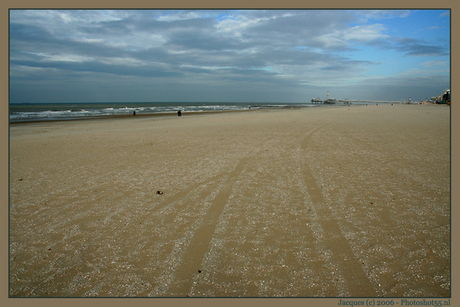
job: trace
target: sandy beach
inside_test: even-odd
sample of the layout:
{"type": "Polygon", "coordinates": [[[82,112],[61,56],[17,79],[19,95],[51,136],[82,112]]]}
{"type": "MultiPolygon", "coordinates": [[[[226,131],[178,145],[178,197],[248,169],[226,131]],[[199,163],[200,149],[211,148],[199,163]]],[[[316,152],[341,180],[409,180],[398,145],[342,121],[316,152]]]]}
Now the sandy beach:
{"type": "Polygon", "coordinates": [[[447,297],[451,295],[450,222],[450,107],[443,105],[381,105],[343,106],[237,112],[175,116],[133,116],[121,118],[10,124],[10,296],[17,297],[298,297],[447,297]]]}

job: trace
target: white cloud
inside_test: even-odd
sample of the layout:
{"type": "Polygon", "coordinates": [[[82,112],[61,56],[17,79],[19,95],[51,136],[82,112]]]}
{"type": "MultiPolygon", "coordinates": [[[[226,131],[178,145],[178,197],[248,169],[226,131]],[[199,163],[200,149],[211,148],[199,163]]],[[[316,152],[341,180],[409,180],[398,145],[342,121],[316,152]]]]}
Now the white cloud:
{"type": "Polygon", "coordinates": [[[433,61],[428,61],[421,63],[422,66],[430,68],[430,67],[441,66],[446,66],[448,65],[448,61],[436,60],[431,60],[433,61]]]}
{"type": "Polygon", "coordinates": [[[41,52],[23,52],[30,54],[38,56],[42,58],[42,61],[47,62],[85,62],[92,61],[95,59],[92,57],[84,56],[68,54],[53,54],[41,52]]]}
{"type": "Polygon", "coordinates": [[[373,24],[371,25],[366,25],[356,26],[345,30],[342,34],[343,39],[347,41],[368,42],[379,39],[390,37],[382,33],[387,29],[381,24],[373,24]]]}
{"type": "Polygon", "coordinates": [[[396,76],[406,76],[419,77],[423,77],[433,75],[448,75],[449,71],[449,69],[428,69],[412,68],[398,74],[393,75],[396,76]]]}
{"type": "Polygon", "coordinates": [[[361,43],[365,43],[373,41],[380,39],[388,38],[389,36],[382,33],[387,29],[383,25],[379,24],[373,24],[371,25],[366,25],[356,26],[351,28],[347,28],[342,30],[337,30],[331,33],[324,34],[319,36],[314,39],[322,44],[326,48],[347,48],[352,43],[356,42],[361,43]]]}
{"type": "Polygon", "coordinates": [[[312,39],[315,41],[319,43],[327,49],[329,48],[333,48],[348,47],[348,43],[342,37],[341,33],[338,31],[334,33],[330,33],[322,35],[312,39]]]}
{"type": "Polygon", "coordinates": [[[252,18],[245,15],[230,15],[224,19],[218,22],[215,27],[218,31],[222,33],[229,34],[236,37],[241,37],[244,31],[259,24],[260,22],[265,21],[270,19],[268,18],[252,18]]]}
{"type": "Polygon", "coordinates": [[[215,70],[230,69],[234,69],[238,67],[228,66],[201,66],[195,65],[183,64],[185,65],[180,65],[180,67],[187,68],[199,69],[208,70],[215,70]]]}
{"type": "Polygon", "coordinates": [[[122,65],[135,66],[139,66],[146,65],[146,62],[138,60],[138,59],[127,57],[112,57],[110,58],[102,58],[100,61],[101,63],[111,65],[122,65]]]}
{"type": "Polygon", "coordinates": [[[450,11],[446,11],[448,12],[445,12],[441,14],[440,13],[440,17],[449,17],[450,15],[450,11]]]}
{"type": "Polygon", "coordinates": [[[409,17],[412,13],[412,11],[406,10],[360,10],[356,11],[356,13],[362,20],[362,22],[368,22],[373,19],[377,20],[382,19],[388,19],[398,17],[402,18],[409,17]]]}

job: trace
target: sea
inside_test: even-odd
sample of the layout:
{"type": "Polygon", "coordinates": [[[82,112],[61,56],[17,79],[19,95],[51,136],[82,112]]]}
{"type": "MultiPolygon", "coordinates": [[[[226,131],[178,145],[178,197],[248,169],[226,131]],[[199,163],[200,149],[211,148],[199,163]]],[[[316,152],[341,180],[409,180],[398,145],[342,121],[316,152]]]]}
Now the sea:
{"type": "Polygon", "coordinates": [[[119,115],[140,114],[168,113],[187,112],[221,111],[277,108],[300,107],[307,107],[318,106],[318,104],[306,103],[238,103],[186,102],[114,102],[112,103],[9,103],[9,122],[16,122],[62,120],[68,120],[83,119],[107,117],[119,115]]]}

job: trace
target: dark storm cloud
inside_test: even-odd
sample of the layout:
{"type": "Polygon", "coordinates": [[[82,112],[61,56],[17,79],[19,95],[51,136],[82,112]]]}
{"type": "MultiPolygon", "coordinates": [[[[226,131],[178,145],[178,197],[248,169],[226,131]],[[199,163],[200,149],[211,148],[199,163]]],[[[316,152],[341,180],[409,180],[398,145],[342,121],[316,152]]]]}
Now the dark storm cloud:
{"type": "Polygon", "coordinates": [[[100,43],[88,42],[79,42],[71,33],[64,37],[58,37],[51,33],[39,27],[19,24],[11,23],[10,28],[10,49],[13,57],[20,55],[24,56],[25,53],[71,54],[91,56],[126,56],[126,52],[123,50],[118,50],[100,43]]]}
{"type": "Polygon", "coordinates": [[[239,50],[244,49],[246,44],[238,44],[238,42],[211,35],[207,33],[194,32],[189,30],[172,34],[169,38],[168,43],[165,44],[165,47],[171,47],[175,49],[190,49],[208,51],[233,50],[239,50]]]}
{"type": "Polygon", "coordinates": [[[55,39],[50,36],[50,34],[41,27],[32,25],[27,25],[15,23],[10,23],[10,28],[9,30],[11,39],[15,41],[25,41],[29,43],[37,43],[35,42],[44,43],[49,43],[55,42],[55,39]]]}
{"type": "Polygon", "coordinates": [[[376,65],[376,63],[374,63],[367,61],[343,61],[339,62],[335,65],[331,65],[321,68],[323,70],[330,71],[345,72],[349,72],[355,70],[357,66],[358,67],[363,66],[376,65]]]}
{"type": "Polygon", "coordinates": [[[425,42],[421,40],[409,38],[396,38],[392,37],[385,40],[378,40],[369,44],[382,49],[391,49],[396,50],[405,54],[409,56],[444,56],[449,55],[449,46],[445,44],[440,44],[436,42],[425,42]]]}
{"type": "Polygon", "coordinates": [[[441,56],[448,55],[449,51],[448,46],[436,44],[434,45],[411,39],[406,39],[397,42],[396,49],[410,56],[441,56]]]}
{"type": "Polygon", "coordinates": [[[17,61],[16,61],[11,61],[12,65],[25,66],[35,68],[51,68],[63,70],[68,70],[78,72],[89,72],[104,73],[116,75],[127,76],[150,77],[154,78],[159,77],[177,77],[183,74],[176,72],[170,72],[162,70],[156,70],[151,68],[140,66],[141,67],[136,67],[124,65],[117,65],[111,64],[111,65],[95,62],[85,62],[81,63],[69,62],[58,63],[50,62],[17,61]]]}

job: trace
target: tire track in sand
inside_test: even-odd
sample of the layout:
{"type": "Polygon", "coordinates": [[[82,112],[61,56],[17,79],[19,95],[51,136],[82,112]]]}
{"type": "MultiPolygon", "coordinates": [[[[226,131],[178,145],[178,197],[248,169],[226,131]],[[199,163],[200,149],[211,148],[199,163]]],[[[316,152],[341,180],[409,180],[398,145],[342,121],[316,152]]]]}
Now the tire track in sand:
{"type": "MultiPolygon", "coordinates": [[[[330,256],[330,260],[333,264],[337,265],[344,281],[344,288],[351,296],[358,297],[375,296],[376,290],[356,258],[349,243],[342,233],[338,220],[333,217],[333,212],[326,203],[321,190],[317,183],[309,166],[307,161],[303,160],[302,165],[303,173],[303,180],[312,203],[311,205],[316,213],[318,221],[322,229],[322,233],[317,235],[317,240],[319,244],[319,251],[322,248],[327,251],[330,256]]],[[[311,131],[303,140],[301,144],[301,149],[304,155],[309,145],[312,135],[328,124],[326,124],[311,131]]]]}
{"type": "Polygon", "coordinates": [[[233,182],[240,174],[243,170],[247,162],[247,158],[242,158],[233,171],[229,174],[227,179],[223,185],[223,189],[219,192],[211,202],[211,207],[204,218],[202,224],[195,232],[178,268],[176,269],[174,280],[171,284],[168,290],[168,296],[175,297],[186,297],[193,285],[193,280],[195,276],[201,272],[201,265],[203,257],[208,250],[209,246],[218,223],[219,218],[222,213],[233,190],[233,182]]]}
{"type": "Polygon", "coordinates": [[[197,230],[203,225],[207,217],[207,213],[210,209],[208,204],[215,198],[215,190],[219,191],[219,187],[224,185],[235,169],[227,171],[221,172],[214,176],[203,181],[198,182],[189,187],[166,198],[155,207],[157,216],[161,216],[163,225],[174,225],[177,217],[186,215],[190,212],[195,212],[195,216],[188,219],[187,223],[177,225],[173,232],[169,234],[163,245],[165,249],[161,262],[163,266],[152,282],[156,286],[146,295],[155,297],[162,296],[169,296],[169,288],[174,282],[177,269],[181,266],[182,260],[190,246],[197,230]],[[200,217],[196,217],[196,213],[200,213],[200,217]],[[198,198],[199,203],[195,202],[198,198]],[[177,209],[169,210],[174,207],[177,209]]]}

